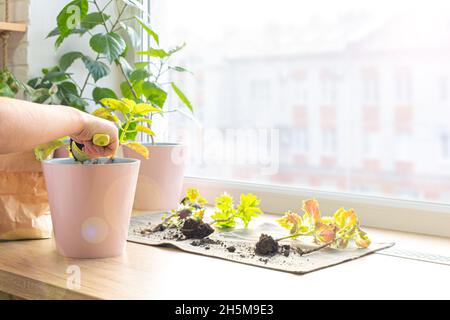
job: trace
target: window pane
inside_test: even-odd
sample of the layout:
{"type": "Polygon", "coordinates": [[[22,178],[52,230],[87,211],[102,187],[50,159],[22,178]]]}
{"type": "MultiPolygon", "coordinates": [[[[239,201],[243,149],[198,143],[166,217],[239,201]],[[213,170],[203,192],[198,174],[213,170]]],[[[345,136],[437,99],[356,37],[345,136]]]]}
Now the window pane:
{"type": "MultiPolygon", "coordinates": [[[[164,45],[174,45],[186,41],[187,48],[171,60],[171,65],[188,67],[195,74],[180,73],[167,80],[176,82],[193,101],[197,122],[182,114],[171,113],[159,127],[160,137],[173,141],[185,141],[190,147],[188,174],[203,177],[233,179],[370,194],[450,203],[450,101],[448,97],[450,70],[450,4],[444,1],[330,0],[232,0],[222,1],[200,0],[152,0],[152,21],[159,32],[164,45]]],[[[180,106],[176,97],[170,97],[171,107],[180,106]]]]}

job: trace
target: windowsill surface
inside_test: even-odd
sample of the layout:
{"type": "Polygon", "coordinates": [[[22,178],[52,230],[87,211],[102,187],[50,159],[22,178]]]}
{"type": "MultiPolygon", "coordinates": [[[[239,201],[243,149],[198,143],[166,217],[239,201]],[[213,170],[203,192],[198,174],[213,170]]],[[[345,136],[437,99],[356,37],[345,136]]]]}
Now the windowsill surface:
{"type": "MultiPolygon", "coordinates": [[[[47,240],[8,242],[0,243],[0,291],[25,299],[78,299],[83,298],[106,299],[256,299],[375,298],[450,298],[450,267],[448,266],[375,254],[353,261],[302,276],[279,272],[186,253],[174,249],[153,247],[128,242],[126,254],[121,257],[97,260],[84,260],[68,259],[58,255],[55,249],[54,240],[47,240]],[[69,265],[78,265],[81,269],[81,288],[77,290],[70,290],[66,288],[67,277],[66,270],[69,265]],[[207,279],[217,287],[204,292],[198,284],[199,278],[207,279]],[[182,277],[186,273],[190,277],[182,277]]],[[[450,239],[367,228],[372,239],[377,242],[390,241],[396,242],[396,248],[443,255],[448,254],[450,246],[450,239]]]]}

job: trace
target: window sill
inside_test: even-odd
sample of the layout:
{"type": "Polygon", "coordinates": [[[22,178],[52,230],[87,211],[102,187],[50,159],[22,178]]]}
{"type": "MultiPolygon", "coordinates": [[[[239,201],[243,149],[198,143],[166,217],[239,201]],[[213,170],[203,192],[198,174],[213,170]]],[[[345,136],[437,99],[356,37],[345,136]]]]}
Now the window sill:
{"type": "Polygon", "coordinates": [[[450,237],[450,205],[425,202],[393,199],[375,196],[368,196],[346,193],[331,192],[309,189],[233,181],[201,178],[185,177],[185,187],[197,187],[209,203],[213,203],[215,198],[224,190],[237,199],[241,193],[253,193],[262,199],[262,208],[266,213],[281,214],[288,210],[301,210],[301,201],[308,198],[316,198],[320,203],[322,212],[332,214],[340,207],[354,208],[358,215],[363,225],[369,227],[446,237],[450,237]]]}

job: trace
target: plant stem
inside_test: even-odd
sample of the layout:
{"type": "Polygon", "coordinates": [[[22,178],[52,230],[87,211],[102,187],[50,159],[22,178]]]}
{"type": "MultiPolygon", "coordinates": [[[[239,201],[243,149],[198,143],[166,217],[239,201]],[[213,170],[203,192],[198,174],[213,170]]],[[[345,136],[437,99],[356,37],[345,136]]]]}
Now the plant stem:
{"type": "MultiPolygon", "coordinates": [[[[109,33],[109,30],[106,24],[106,22],[103,16],[104,15],[101,15],[102,19],[102,23],[105,28],[106,32],[109,33]]],[[[99,12],[102,13],[104,12],[100,9],[100,7],[97,2],[97,0],[94,0],[94,4],[99,12]]]]}
{"type": "Polygon", "coordinates": [[[139,98],[130,80],[126,74],[126,73],[119,59],[117,59],[116,62],[118,64],[119,68],[131,91],[135,99],[138,100],[139,98]]]}
{"type": "Polygon", "coordinates": [[[294,234],[280,238],[275,240],[275,241],[279,242],[285,240],[298,237],[301,236],[307,236],[313,234],[310,232],[306,233],[300,233],[294,234]]]}
{"type": "Polygon", "coordinates": [[[300,255],[304,255],[311,254],[311,253],[319,251],[328,247],[332,245],[335,241],[331,241],[333,242],[328,243],[313,249],[307,250],[303,250],[299,247],[297,247],[295,248],[299,251],[300,255]]]}
{"type": "MultiPolygon", "coordinates": [[[[125,135],[128,131],[129,127],[133,120],[133,117],[130,118],[132,119],[126,119],[126,124],[120,136],[119,143],[121,144],[125,143],[124,142],[123,138],[124,140],[125,135]]],[[[125,117],[127,116],[125,115],[124,115],[125,117]]]]}
{"type": "Polygon", "coordinates": [[[117,25],[121,20],[120,20],[123,15],[124,14],[127,7],[127,6],[125,3],[124,5],[121,11],[120,11],[117,19],[113,25],[111,29],[113,32],[114,30],[117,25]]]}
{"type": "MultiPolygon", "coordinates": [[[[82,88],[81,87],[80,96],[81,98],[88,84],[89,80],[91,76],[91,72],[88,72],[88,74],[86,78],[82,88]]],[[[100,57],[99,53],[94,61],[98,61],[100,57]]]]}
{"type": "Polygon", "coordinates": [[[110,0],[103,8],[101,11],[103,13],[108,6],[110,5],[113,0],[110,0]]]}

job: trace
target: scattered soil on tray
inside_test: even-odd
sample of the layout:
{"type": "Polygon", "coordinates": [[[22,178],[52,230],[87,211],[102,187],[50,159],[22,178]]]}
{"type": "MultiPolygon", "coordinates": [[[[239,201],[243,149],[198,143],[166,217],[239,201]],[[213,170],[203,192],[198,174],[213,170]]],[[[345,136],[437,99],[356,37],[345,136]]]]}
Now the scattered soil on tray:
{"type": "Polygon", "coordinates": [[[196,240],[192,241],[191,244],[193,246],[197,246],[214,245],[221,245],[223,242],[219,240],[215,240],[208,238],[202,238],[204,239],[196,240]]]}
{"type": "Polygon", "coordinates": [[[191,219],[187,219],[184,223],[181,229],[182,234],[188,239],[202,239],[207,237],[212,234],[214,230],[209,224],[205,223],[201,220],[191,219]]]}
{"type": "MultiPolygon", "coordinates": [[[[261,234],[258,243],[252,242],[225,239],[215,234],[213,229],[210,225],[198,220],[191,218],[187,218],[181,229],[173,225],[161,227],[160,225],[150,223],[134,230],[136,234],[146,238],[150,238],[159,241],[185,241],[191,246],[212,254],[221,256],[226,254],[231,255],[239,260],[252,260],[264,265],[271,264],[271,265],[288,266],[298,264],[298,260],[302,255],[303,251],[299,250],[296,246],[285,244],[279,244],[272,236],[265,234],[261,234]]],[[[307,262],[310,259],[304,258],[307,262]]]]}
{"type": "Polygon", "coordinates": [[[271,236],[265,234],[261,234],[259,241],[256,244],[255,248],[255,252],[257,255],[264,256],[270,256],[274,255],[278,253],[279,247],[278,242],[274,240],[271,236]]]}

